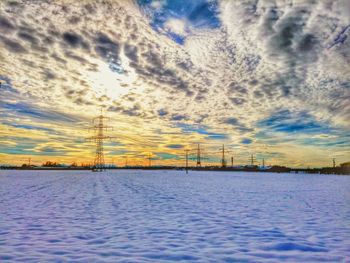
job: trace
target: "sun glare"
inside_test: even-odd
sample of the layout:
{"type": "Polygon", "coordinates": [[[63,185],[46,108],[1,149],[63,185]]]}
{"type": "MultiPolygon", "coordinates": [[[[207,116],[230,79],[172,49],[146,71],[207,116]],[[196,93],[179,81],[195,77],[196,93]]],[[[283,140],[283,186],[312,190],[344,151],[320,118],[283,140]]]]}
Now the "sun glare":
{"type": "Polygon", "coordinates": [[[84,73],[87,82],[96,96],[106,96],[112,100],[118,99],[122,96],[127,94],[132,91],[135,91],[136,87],[132,86],[136,79],[136,75],[133,69],[129,67],[128,63],[126,62],[125,57],[121,57],[121,61],[113,61],[107,62],[99,60],[92,61],[97,65],[97,70],[92,72],[90,71],[85,71],[84,73]]]}

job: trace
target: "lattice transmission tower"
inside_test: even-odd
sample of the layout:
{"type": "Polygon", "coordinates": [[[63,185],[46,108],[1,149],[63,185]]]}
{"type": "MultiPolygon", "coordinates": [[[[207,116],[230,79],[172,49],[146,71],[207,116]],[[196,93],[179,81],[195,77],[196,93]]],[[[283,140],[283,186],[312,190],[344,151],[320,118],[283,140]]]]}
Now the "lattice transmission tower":
{"type": "Polygon", "coordinates": [[[107,140],[114,138],[115,137],[105,136],[104,131],[112,130],[112,127],[104,125],[104,120],[109,120],[109,118],[104,116],[103,117],[103,112],[101,107],[101,112],[99,116],[93,118],[92,122],[93,126],[89,128],[94,130],[95,135],[87,139],[90,141],[94,141],[96,144],[96,151],[93,168],[92,169],[97,172],[101,172],[105,170],[104,151],[104,141],[107,140]]]}
{"type": "Polygon", "coordinates": [[[196,165],[197,169],[199,167],[201,167],[201,150],[200,145],[198,142],[197,149],[197,160],[196,165]]]}

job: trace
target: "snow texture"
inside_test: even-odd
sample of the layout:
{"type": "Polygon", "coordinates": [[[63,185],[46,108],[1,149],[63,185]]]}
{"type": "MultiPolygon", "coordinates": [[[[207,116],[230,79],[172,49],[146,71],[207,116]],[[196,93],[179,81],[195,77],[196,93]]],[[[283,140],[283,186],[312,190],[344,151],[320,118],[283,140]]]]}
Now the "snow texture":
{"type": "Polygon", "coordinates": [[[191,172],[187,175],[182,171],[153,171],[122,170],[102,173],[93,173],[86,171],[0,171],[0,262],[145,262],[182,261],[199,262],[350,262],[350,177],[342,176],[211,172],[191,172]]]}

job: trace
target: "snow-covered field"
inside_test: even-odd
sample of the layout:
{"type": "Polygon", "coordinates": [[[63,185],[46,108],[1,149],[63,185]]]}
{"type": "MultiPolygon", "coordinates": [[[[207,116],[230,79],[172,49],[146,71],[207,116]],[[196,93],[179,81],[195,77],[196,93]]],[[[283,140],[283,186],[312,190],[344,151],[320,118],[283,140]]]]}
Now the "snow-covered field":
{"type": "Polygon", "coordinates": [[[350,262],[350,176],[273,174],[218,172],[191,172],[187,175],[182,171],[131,171],[121,170],[102,173],[82,171],[63,172],[57,171],[0,171],[0,262],[8,261],[17,262],[157,262],[167,261],[214,262],[314,262],[320,261],[339,262],[350,262]]]}

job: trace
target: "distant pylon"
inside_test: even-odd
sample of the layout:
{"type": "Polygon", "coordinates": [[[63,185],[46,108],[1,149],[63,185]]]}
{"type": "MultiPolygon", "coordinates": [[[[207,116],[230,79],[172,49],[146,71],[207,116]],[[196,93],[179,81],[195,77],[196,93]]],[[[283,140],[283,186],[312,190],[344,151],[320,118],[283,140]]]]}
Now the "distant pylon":
{"type": "Polygon", "coordinates": [[[221,164],[224,169],[226,166],[225,151],[224,145],[223,143],[222,152],[222,157],[221,164]]]}
{"type": "Polygon", "coordinates": [[[231,167],[233,167],[233,165],[234,157],[232,155],[231,160],[231,167]]]}
{"type": "Polygon", "coordinates": [[[265,161],[263,157],[262,162],[262,166],[265,167],[265,161]]]}
{"type": "Polygon", "coordinates": [[[197,160],[196,167],[201,167],[201,152],[200,145],[198,142],[197,151],[197,160]]]}
{"type": "Polygon", "coordinates": [[[336,163],[335,158],[331,159],[333,160],[333,168],[337,167],[336,166],[336,163]]]}
{"type": "Polygon", "coordinates": [[[151,159],[152,161],[151,157],[151,153],[148,154],[149,167],[151,167],[151,159]]]}
{"type": "Polygon", "coordinates": [[[191,150],[186,149],[185,152],[185,161],[186,159],[185,166],[186,174],[188,174],[188,152],[191,150]]]}
{"type": "Polygon", "coordinates": [[[93,170],[93,171],[97,171],[101,172],[101,171],[105,170],[104,153],[104,147],[103,142],[108,139],[112,139],[112,137],[104,135],[104,131],[106,131],[112,127],[106,126],[104,124],[104,119],[110,119],[104,116],[103,115],[102,109],[101,107],[101,112],[99,116],[94,118],[93,118],[92,122],[93,126],[90,128],[95,130],[95,135],[87,139],[93,141],[96,143],[96,153],[94,161],[93,170]]]}
{"type": "Polygon", "coordinates": [[[32,166],[31,165],[31,158],[29,157],[28,159],[24,159],[21,161],[28,161],[27,164],[28,167],[32,166]]]}
{"type": "Polygon", "coordinates": [[[253,166],[254,166],[254,164],[256,160],[253,153],[252,155],[251,153],[250,159],[249,157],[250,165],[253,166]]]}

